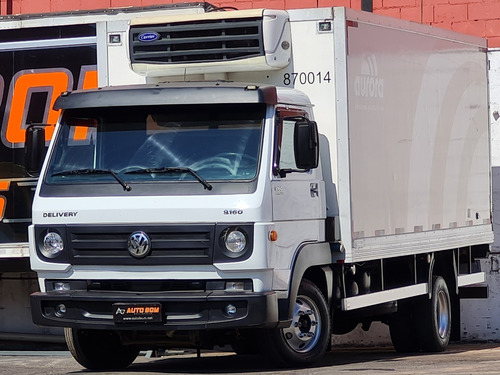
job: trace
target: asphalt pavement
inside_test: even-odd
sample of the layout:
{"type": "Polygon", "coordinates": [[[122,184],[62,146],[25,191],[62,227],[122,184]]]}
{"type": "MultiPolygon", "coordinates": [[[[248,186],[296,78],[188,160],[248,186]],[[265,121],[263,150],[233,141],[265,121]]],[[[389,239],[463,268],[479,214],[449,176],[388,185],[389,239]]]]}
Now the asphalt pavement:
{"type": "MultiPolygon", "coordinates": [[[[313,367],[298,369],[279,369],[269,366],[262,358],[254,356],[238,356],[231,352],[202,352],[199,359],[194,352],[177,351],[158,358],[148,358],[147,353],[142,353],[130,367],[123,371],[94,372],[98,374],[149,374],[180,374],[184,375],[209,374],[247,374],[256,375],[279,374],[350,375],[357,374],[368,375],[391,374],[432,375],[436,374],[471,375],[500,374],[500,343],[451,344],[445,353],[403,355],[395,352],[391,346],[377,347],[349,347],[335,348],[313,367]]],[[[66,350],[0,350],[0,374],[31,375],[87,374],[91,372],[81,367],[66,350]]]]}

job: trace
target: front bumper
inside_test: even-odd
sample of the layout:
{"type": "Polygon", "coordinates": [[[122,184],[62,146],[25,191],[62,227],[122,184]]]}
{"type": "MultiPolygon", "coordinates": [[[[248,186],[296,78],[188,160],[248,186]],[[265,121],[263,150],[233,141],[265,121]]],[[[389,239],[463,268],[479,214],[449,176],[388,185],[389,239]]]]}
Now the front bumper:
{"type": "Polygon", "coordinates": [[[82,329],[143,330],[183,330],[228,329],[258,327],[272,327],[278,325],[278,300],[275,292],[228,292],[222,291],[188,292],[137,293],[129,292],[96,292],[82,291],[60,292],[51,291],[44,293],[38,292],[31,295],[31,309],[33,321],[36,325],[46,326],[69,327],[82,329]],[[138,322],[116,323],[113,314],[113,308],[114,304],[127,304],[131,305],[152,304],[161,305],[161,321],[152,323],[138,322]],[[55,310],[61,303],[65,308],[65,314],[55,310]],[[235,308],[228,314],[227,310],[227,305],[231,305],[235,308]]]}

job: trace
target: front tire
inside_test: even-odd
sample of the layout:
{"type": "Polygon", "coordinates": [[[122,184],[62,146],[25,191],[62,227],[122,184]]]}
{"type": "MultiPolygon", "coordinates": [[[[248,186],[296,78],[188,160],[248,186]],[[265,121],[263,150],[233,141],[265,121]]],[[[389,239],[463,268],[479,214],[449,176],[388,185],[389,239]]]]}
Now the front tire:
{"type": "Polygon", "coordinates": [[[121,343],[118,334],[112,331],[90,330],[85,330],[66,328],[64,330],[66,342],[69,350],[76,361],[85,368],[92,370],[110,370],[123,369],[130,365],[136,358],[140,350],[133,346],[126,346],[121,343]]]}
{"type": "Polygon", "coordinates": [[[265,344],[263,348],[265,355],[273,362],[285,367],[294,366],[305,366],[313,363],[323,356],[326,351],[331,338],[331,323],[329,313],[329,308],[323,295],[317,286],[308,280],[303,279],[299,288],[292,319],[292,324],[287,328],[278,328],[264,331],[264,338],[265,344]]]}
{"type": "Polygon", "coordinates": [[[232,343],[232,347],[236,354],[241,355],[254,355],[259,354],[260,344],[258,332],[254,330],[251,329],[242,331],[239,335],[237,339],[232,343]]]}

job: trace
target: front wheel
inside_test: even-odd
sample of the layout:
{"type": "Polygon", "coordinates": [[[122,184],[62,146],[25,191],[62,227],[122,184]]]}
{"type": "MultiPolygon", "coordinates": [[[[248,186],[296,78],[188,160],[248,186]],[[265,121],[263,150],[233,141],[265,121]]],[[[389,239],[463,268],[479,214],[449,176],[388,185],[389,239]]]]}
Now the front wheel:
{"type": "Polygon", "coordinates": [[[331,338],[331,324],[329,314],[329,308],[323,295],[316,285],[307,280],[303,280],[299,288],[294,309],[291,325],[287,328],[278,328],[265,331],[264,336],[265,346],[262,348],[266,356],[272,361],[280,365],[287,366],[303,366],[311,364],[323,356],[327,348],[331,338]]]}
{"type": "Polygon", "coordinates": [[[112,331],[90,330],[85,330],[66,328],[64,330],[66,342],[69,350],[77,362],[88,369],[93,370],[104,370],[121,369],[125,368],[133,362],[139,353],[139,349],[133,346],[126,346],[121,343],[118,334],[112,331]]]}

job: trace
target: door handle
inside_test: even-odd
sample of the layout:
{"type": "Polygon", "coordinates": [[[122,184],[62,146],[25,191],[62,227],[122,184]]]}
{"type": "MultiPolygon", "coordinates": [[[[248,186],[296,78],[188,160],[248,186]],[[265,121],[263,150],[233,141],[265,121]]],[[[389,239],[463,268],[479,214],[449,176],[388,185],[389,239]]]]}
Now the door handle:
{"type": "Polygon", "coordinates": [[[317,197],[319,197],[319,192],[318,183],[310,183],[310,193],[312,198],[317,197]]]}

